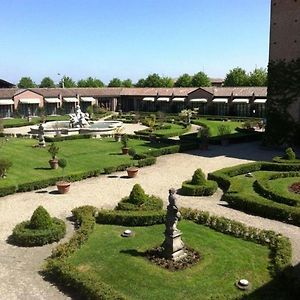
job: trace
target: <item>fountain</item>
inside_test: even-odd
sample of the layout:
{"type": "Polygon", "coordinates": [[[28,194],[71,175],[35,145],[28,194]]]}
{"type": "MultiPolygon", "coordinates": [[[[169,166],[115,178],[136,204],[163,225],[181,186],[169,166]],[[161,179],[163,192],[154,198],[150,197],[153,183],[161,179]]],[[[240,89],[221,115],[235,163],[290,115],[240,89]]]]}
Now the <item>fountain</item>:
{"type": "MultiPolygon", "coordinates": [[[[109,135],[114,133],[117,128],[121,128],[123,126],[123,122],[117,121],[91,121],[88,113],[83,113],[79,105],[76,108],[75,113],[69,114],[71,120],[67,121],[54,121],[48,122],[43,125],[44,129],[44,134],[48,136],[54,136],[59,134],[61,135],[65,135],[84,134],[97,136],[104,135],[109,135]]],[[[30,128],[30,134],[39,134],[39,126],[35,125],[30,128]]]]}
{"type": "Polygon", "coordinates": [[[72,114],[69,114],[70,118],[69,125],[69,127],[74,128],[80,128],[87,127],[89,124],[89,114],[87,113],[83,113],[79,105],[77,105],[76,108],[76,112],[72,114]]]}

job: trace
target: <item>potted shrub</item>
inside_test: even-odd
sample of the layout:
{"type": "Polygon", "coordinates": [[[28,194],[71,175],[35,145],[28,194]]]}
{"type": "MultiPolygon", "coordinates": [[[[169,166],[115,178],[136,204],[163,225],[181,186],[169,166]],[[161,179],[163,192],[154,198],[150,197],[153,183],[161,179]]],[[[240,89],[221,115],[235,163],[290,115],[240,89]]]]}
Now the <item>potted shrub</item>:
{"type": "Polygon", "coordinates": [[[0,178],[5,178],[6,176],[6,174],[8,170],[12,165],[12,162],[10,160],[6,159],[2,158],[4,159],[0,159],[0,178]]]}
{"type": "Polygon", "coordinates": [[[221,139],[221,145],[224,146],[228,145],[229,143],[229,136],[231,133],[231,129],[229,125],[225,124],[220,124],[222,125],[219,125],[217,129],[218,129],[218,133],[221,139]]]}
{"type": "Polygon", "coordinates": [[[129,149],[128,146],[128,142],[129,140],[127,134],[126,134],[122,135],[121,141],[122,143],[122,153],[124,154],[128,154],[129,149]]]}
{"type": "Polygon", "coordinates": [[[136,167],[130,167],[126,169],[127,173],[129,178],[133,178],[137,176],[138,170],[138,168],[136,167]]]}
{"type": "Polygon", "coordinates": [[[50,152],[51,158],[49,161],[50,167],[53,169],[57,169],[58,167],[58,160],[56,156],[57,155],[59,151],[59,147],[54,144],[56,143],[52,143],[49,148],[48,150],[49,154],[50,152]]]}
{"type": "Polygon", "coordinates": [[[200,143],[199,148],[202,150],[207,150],[208,148],[209,137],[211,136],[210,129],[207,127],[200,127],[198,131],[197,136],[200,140],[200,143]]]}
{"type": "Polygon", "coordinates": [[[62,180],[56,183],[57,188],[59,192],[59,193],[64,194],[68,192],[70,188],[70,182],[64,180],[64,170],[67,165],[67,163],[66,159],[59,159],[58,161],[58,165],[61,169],[62,167],[62,180]]]}

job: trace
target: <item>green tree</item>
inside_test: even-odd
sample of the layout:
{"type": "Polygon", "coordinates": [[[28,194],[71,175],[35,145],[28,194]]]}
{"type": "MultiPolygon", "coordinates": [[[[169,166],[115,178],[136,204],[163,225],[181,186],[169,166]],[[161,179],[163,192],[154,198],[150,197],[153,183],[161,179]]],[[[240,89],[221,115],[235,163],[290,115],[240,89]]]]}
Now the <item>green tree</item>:
{"type": "Polygon", "coordinates": [[[135,85],[137,87],[145,87],[145,79],[141,78],[143,79],[139,79],[135,85]]]}
{"type": "Polygon", "coordinates": [[[18,85],[19,88],[35,88],[36,86],[36,85],[33,80],[29,77],[22,77],[19,82],[18,85]]]}
{"type": "Polygon", "coordinates": [[[224,82],[224,86],[230,87],[243,86],[247,86],[249,83],[249,77],[244,69],[240,68],[241,67],[237,67],[229,71],[229,73],[227,73],[224,82]]]}
{"type": "Polygon", "coordinates": [[[192,85],[192,78],[189,74],[185,73],[183,75],[179,76],[174,85],[176,87],[191,87],[192,85]]]}
{"type": "Polygon", "coordinates": [[[79,80],[77,83],[77,86],[80,87],[104,87],[104,84],[100,79],[89,77],[88,78],[79,80]]]}
{"type": "Polygon", "coordinates": [[[191,85],[194,87],[204,87],[211,86],[211,83],[209,77],[203,72],[199,72],[195,74],[194,74],[191,81],[191,85]]]}
{"type": "Polygon", "coordinates": [[[121,87],[122,85],[122,81],[118,78],[114,78],[109,82],[108,87],[121,87]]]}
{"type": "Polygon", "coordinates": [[[174,81],[171,77],[163,76],[165,77],[161,77],[161,85],[162,87],[166,87],[170,88],[174,86],[174,81]]]}
{"type": "Polygon", "coordinates": [[[252,72],[250,72],[249,77],[249,82],[248,80],[249,86],[267,86],[267,70],[263,68],[257,68],[252,72]]]}
{"type": "Polygon", "coordinates": [[[149,74],[147,78],[146,77],[144,86],[147,87],[162,87],[162,82],[161,77],[156,73],[152,73],[154,74],[149,74]]]}
{"type": "Polygon", "coordinates": [[[132,87],[133,85],[132,80],[131,79],[127,79],[122,81],[122,86],[125,87],[132,87]]]}
{"type": "Polygon", "coordinates": [[[54,81],[49,77],[44,77],[41,82],[39,86],[41,88],[52,88],[56,87],[54,81]]]}
{"type": "Polygon", "coordinates": [[[67,76],[63,76],[63,77],[59,83],[59,86],[62,87],[69,88],[76,87],[76,83],[71,77],[67,76]]]}

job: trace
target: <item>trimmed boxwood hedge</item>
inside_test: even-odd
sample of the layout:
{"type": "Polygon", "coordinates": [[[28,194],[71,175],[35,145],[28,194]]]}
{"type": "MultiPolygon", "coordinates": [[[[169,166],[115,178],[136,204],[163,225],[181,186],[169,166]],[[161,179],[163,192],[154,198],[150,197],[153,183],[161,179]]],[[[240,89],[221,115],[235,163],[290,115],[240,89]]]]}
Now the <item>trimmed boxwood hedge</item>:
{"type": "Polygon", "coordinates": [[[276,174],[272,174],[269,176],[263,179],[259,179],[254,182],[253,185],[254,190],[260,195],[271,200],[291,206],[300,206],[300,200],[297,199],[292,197],[288,192],[285,194],[280,194],[275,191],[271,190],[268,183],[271,180],[273,180],[281,178],[296,177],[300,177],[300,172],[288,172],[282,173],[283,172],[276,174]]]}
{"type": "Polygon", "coordinates": [[[129,226],[148,226],[156,224],[161,224],[165,222],[166,212],[162,210],[160,211],[132,211],[100,210],[96,219],[97,223],[104,224],[109,224],[129,226]]]}
{"type": "Polygon", "coordinates": [[[256,163],[251,163],[223,169],[208,174],[208,178],[217,182],[219,187],[223,189],[225,193],[222,197],[222,200],[226,201],[231,207],[250,213],[264,217],[278,220],[300,226],[300,208],[290,206],[267,199],[254,192],[250,194],[248,192],[247,194],[235,192],[228,192],[231,184],[231,177],[257,171],[276,171],[283,172],[300,171],[300,165],[294,164],[285,164],[265,162],[254,162],[256,163]]]}
{"type": "Polygon", "coordinates": [[[217,231],[226,234],[249,241],[268,246],[271,252],[270,256],[272,265],[271,272],[273,276],[283,271],[291,265],[292,250],[290,240],[280,234],[267,230],[261,230],[254,227],[250,227],[240,222],[228,219],[228,218],[211,215],[207,212],[188,208],[183,208],[179,210],[184,218],[195,222],[195,223],[204,225],[217,231]]]}
{"type": "Polygon", "coordinates": [[[40,246],[56,242],[63,238],[66,232],[66,226],[64,221],[56,218],[52,218],[52,224],[48,228],[42,229],[32,229],[30,226],[30,221],[24,221],[19,224],[13,229],[13,233],[10,238],[10,242],[19,246],[27,246],[25,247],[40,246]]]}
{"type": "Polygon", "coordinates": [[[192,181],[185,181],[182,183],[181,192],[183,195],[192,196],[208,196],[213,195],[216,191],[218,186],[216,182],[211,180],[207,180],[203,185],[196,185],[192,184],[192,181]]]}
{"type": "MultiPolygon", "coordinates": [[[[76,296],[80,296],[84,299],[104,299],[108,300],[125,299],[123,295],[95,277],[93,273],[84,273],[78,272],[76,268],[66,262],[67,258],[84,244],[93,230],[95,223],[95,216],[98,213],[97,221],[99,223],[122,225],[126,226],[130,225],[145,226],[163,223],[165,220],[165,211],[160,215],[156,212],[121,212],[101,210],[98,212],[96,208],[91,206],[84,206],[75,209],[72,211],[74,219],[79,227],[68,243],[62,244],[53,250],[52,256],[48,260],[44,271],[49,279],[76,292],[76,296]]],[[[290,265],[291,257],[291,245],[288,239],[272,231],[260,230],[253,227],[248,227],[241,223],[221,217],[214,216],[210,216],[208,212],[182,208],[181,213],[184,218],[209,227],[217,231],[221,232],[261,244],[268,245],[271,251],[272,275],[276,275],[290,265]]]]}
{"type": "Polygon", "coordinates": [[[296,159],[292,160],[287,159],[284,157],[276,156],[274,157],[273,157],[272,161],[278,163],[293,164],[300,164],[300,159],[296,159]]]}

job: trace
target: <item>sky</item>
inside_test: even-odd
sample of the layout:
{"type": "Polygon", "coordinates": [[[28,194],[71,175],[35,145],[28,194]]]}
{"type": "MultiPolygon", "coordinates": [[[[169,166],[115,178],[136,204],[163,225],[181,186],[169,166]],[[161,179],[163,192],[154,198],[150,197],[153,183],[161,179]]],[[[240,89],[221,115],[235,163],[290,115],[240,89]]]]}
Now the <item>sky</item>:
{"type": "Polygon", "coordinates": [[[38,84],[44,76],[49,76],[57,83],[62,75],[70,76],[76,81],[89,76],[96,77],[107,83],[115,76],[122,79],[131,78],[134,82],[152,73],[175,78],[184,73],[193,74],[202,70],[212,78],[224,78],[230,69],[239,66],[249,72],[258,67],[267,68],[268,56],[270,17],[270,0],[0,0],[0,78],[15,83],[23,76],[29,76],[38,84]]]}

